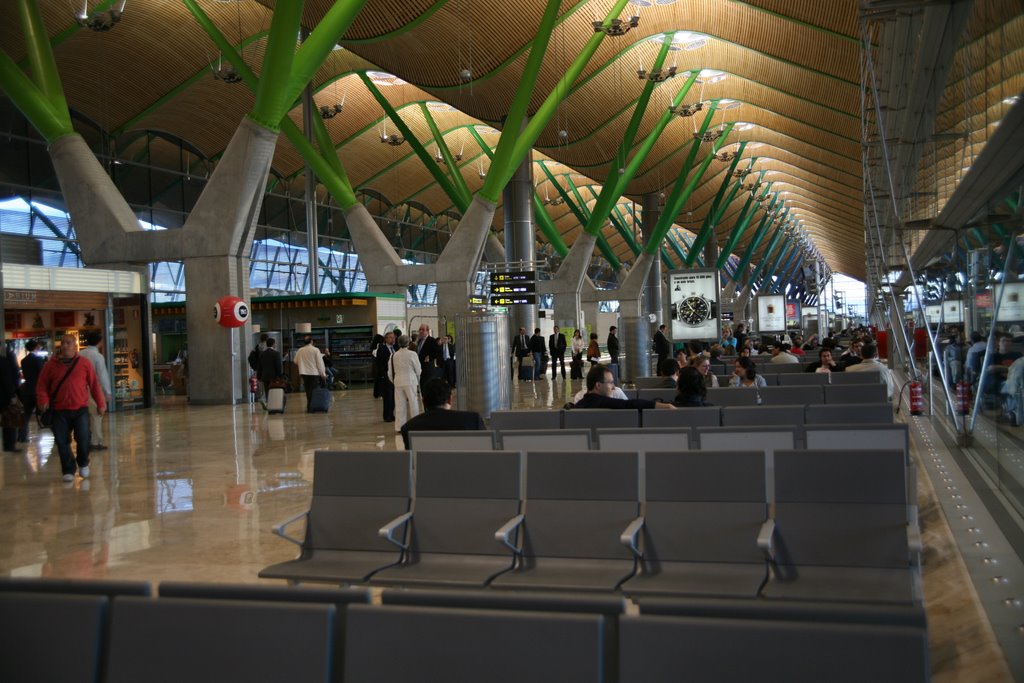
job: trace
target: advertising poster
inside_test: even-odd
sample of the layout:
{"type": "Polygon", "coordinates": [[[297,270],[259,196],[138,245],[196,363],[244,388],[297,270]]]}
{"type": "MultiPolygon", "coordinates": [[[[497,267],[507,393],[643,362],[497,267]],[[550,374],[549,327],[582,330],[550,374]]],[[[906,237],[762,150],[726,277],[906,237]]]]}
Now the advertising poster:
{"type": "Polygon", "coordinates": [[[942,306],[937,304],[932,305],[927,305],[925,308],[925,314],[927,323],[931,325],[937,325],[940,321],[942,310],[942,306]]]}
{"type": "Polygon", "coordinates": [[[994,301],[999,301],[1000,305],[997,320],[1001,322],[1020,322],[1024,321],[1024,283],[1009,283],[1005,285],[997,285],[995,289],[994,301]],[[999,298],[1001,292],[1001,301],[999,298]]]}
{"type": "Polygon", "coordinates": [[[668,272],[669,309],[672,320],[671,327],[671,338],[676,341],[691,340],[718,340],[720,336],[719,295],[719,278],[717,270],[683,270],[668,272]]]}
{"type": "Polygon", "coordinates": [[[964,322],[963,313],[963,300],[953,300],[943,302],[943,322],[947,324],[960,324],[964,322]]]}
{"type": "Polygon", "coordinates": [[[758,323],[758,332],[763,333],[782,332],[786,331],[786,304],[784,295],[762,295],[757,297],[758,323]]]}

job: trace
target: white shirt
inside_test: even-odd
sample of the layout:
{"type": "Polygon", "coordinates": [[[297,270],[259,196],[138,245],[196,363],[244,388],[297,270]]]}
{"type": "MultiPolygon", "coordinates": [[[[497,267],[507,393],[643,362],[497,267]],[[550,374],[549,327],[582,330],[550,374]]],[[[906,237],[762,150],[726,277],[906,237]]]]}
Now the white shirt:
{"type": "Polygon", "coordinates": [[[777,364],[792,364],[801,362],[795,356],[787,352],[783,351],[771,358],[770,363],[777,364]]]}
{"type": "Polygon", "coordinates": [[[110,380],[105,360],[96,347],[92,346],[86,346],[80,350],[79,355],[86,358],[92,363],[101,388],[104,395],[108,397],[112,395],[110,380]]]}
{"type": "Polygon", "coordinates": [[[300,375],[326,377],[326,370],[323,361],[323,356],[318,348],[313,344],[307,344],[293,353],[293,361],[296,365],[300,375]]]}
{"type": "Polygon", "coordinates": [[[418,386],[421,374],[421,365],[418,354],[414,351],[404,348],[393,353],[388,364],[388,377],[396,387],[409,386],[418,386]]]}
{"type": "MultiPolygon", "coordinates": [[[[628,400],[628,398],[624,391],[619,387],[615,386],[610,397],[624,400],[628,400]]],[[[579,402],[587,392],[586,388],[584,387],[573,397],[573,403],[579,402]]]]}
{"type": "Polygon", "coordinates": [[[895,382],[889,369],[876,358],[865,359],[860,363],[847,367],[845,372],[878,372],[881,376],[882,381],[887,385],[888,398],[891,402],[895,393],[895,382]]]}

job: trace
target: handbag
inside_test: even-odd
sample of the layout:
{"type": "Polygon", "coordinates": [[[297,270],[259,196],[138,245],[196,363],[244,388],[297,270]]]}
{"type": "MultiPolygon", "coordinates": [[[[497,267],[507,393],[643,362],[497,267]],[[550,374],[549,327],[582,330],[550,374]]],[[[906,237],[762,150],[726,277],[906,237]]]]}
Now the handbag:
{"type": "Polygon", "coordinates": [[[522,357],[521,362],[521,367],[533,367],[534,363],[533,357],[531,353],[531,355],[527,355],[522,357]]]}
{"type": "Polygon", "coordinates": [[[22,407],[19,402],[13,402],[5,406],[0,417],[0,425],[4,428],[21,428],[24,424],[25,415],[22,407]]]}
{"type": "Polygon", "coordinates": [[[73,372],[81,357],[76,357],[68,370],[57,385],[55,389],[50,396],[50,405],[46,410],[39,413],[37,420],[40,428],[51,428],[54,420],[54,410],[52,406],[61,388],[66,380],[73,372]]]}
{"type": "Polygon", "coordinates": [[[269,389],[278,388],[283,389],[286,393],[290,392],[291,386],[290,380],[286,377],[279,377],[275,379],[270,381],[268,385],[269,389]]]}

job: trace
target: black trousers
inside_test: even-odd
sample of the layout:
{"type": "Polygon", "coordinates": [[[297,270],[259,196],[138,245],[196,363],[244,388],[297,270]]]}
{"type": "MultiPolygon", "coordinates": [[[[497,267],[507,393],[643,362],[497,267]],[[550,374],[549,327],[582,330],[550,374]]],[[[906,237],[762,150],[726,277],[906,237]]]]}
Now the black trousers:
{"type": "Polygon", "coordinates": [[[551,356],[551,362],[552,378],[556,378],[556,369],[559,365],[561,368],[561,374],[564,379],[566,377],[566,373],[564,356],[564,352],[563,354],[551,356]]]}
{"type": "Polygon", "coordinates": [[[392,382],[385,376],[381,381],[381,388],[383,407],[383,412],[382,419],[386,422],[393,422],[395,419],[395,388],[392,382]]]}

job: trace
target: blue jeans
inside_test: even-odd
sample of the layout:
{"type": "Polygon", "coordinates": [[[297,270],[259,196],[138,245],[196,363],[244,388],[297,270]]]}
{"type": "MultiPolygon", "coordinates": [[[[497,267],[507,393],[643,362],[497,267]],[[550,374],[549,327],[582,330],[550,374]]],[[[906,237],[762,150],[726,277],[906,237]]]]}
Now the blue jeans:
{"type": "Polygon", "coordinates": [[[537,379],[541,377],[543,373],[541,369],[543,358],[543,352],[532,352],[533,360],[534,364],[533,369],[533,379],[537,379]]]}
{"type": "Polygon", "coordinates": [[[62,474],[75,474],[77,467],[85,467],[89,465],[90,441],[90,427],[88,406],[75,410],[55,410],[52,428],[55,443],[57,447],[61,462],[62,474]],[[70,444],[70,435],[73,431],[77,449],[77,458],[72,454],[70,444]]]}

